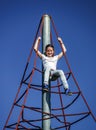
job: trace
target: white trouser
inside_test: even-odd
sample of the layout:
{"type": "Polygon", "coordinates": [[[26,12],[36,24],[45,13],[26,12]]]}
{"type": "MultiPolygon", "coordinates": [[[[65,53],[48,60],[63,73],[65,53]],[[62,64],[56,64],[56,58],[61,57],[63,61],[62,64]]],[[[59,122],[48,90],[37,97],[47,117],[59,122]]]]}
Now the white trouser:
{"type": "Polygon", "coordinates": [[[52,78],[50,79],[55,79],[53,78],[57,79],[59,76],[65,89],[69,88],[69,86],[67,82],[66,78],[63,71],[61,70],[51,70],[48,66],[44,71],[44,84],[48,85],[49,84],[50,74],[52,78]]]}

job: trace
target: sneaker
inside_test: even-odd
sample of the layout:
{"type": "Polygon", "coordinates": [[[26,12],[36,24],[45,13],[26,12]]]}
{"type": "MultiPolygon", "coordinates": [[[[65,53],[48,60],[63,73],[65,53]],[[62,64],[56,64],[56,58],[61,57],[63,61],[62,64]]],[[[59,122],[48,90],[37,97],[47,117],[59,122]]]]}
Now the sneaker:
{"type": "Polygon", "coordinates": [[[48,85],[44,85],[43,91],[48,92],[49,90],[48,85]]]}
{"type": "Polygon", "coordinates": [[[50,90],[47,88],[43,88],[43,91],[48,92],[50,90]]]}
{"type": "Polygon", "coordinates": [[[65,94],[71,96],[72,94],[72,93],[69,88],[67,89],[65,89],[65,94]]]}

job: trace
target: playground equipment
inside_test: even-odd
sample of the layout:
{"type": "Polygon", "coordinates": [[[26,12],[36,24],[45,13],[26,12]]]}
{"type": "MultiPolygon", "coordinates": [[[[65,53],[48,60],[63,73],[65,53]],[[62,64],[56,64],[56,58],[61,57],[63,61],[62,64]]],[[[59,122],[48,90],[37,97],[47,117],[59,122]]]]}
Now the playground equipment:
{"type": "MultiPolygon", "coordinates": [[[[88,116],[92,116],[93,120],[96,121],[96,119],[89,106],[84,96],[81,91],[77,81],[76,80],[69,64],[66,54],[64,54],[63,61],[63,65],[61,62],[61,67],[64,68],[64,72],[66,70],[65,74],[72,91],[72,96],[66,96],[63,89],[62,84],[59,79],[58,77],[58,79],[54,81],[50,81],[49,92],[46,92],[42,91],[43,85],[43,75],[44,73],[42,68],[42,64],[38,57],[34,52],[34,51],[33,47],[37,37],[40,36],[42,37],[42,43],[39,44],[39,49],[41,49],[43,54],[44,53],[45,47],[47,44],[53,43],[55,47],[55,44],[53,42],[53,37],[58,38],[58,34],[55,27],[54,22],[51,16],[47,15],[43,15],[40,21],[32,47],[29,55],[27,61],[21,81],[15,98],[11,109],[7,119],[4,127],[3,130],[13,129],[16,130],[66,130],[70,130],[72,127],[74,125],[82,120],[86,119],[88,116]]],[[[63,48],[58,43],[56,46],[59,49],[56,49],[57,51],[63,48]]]]}

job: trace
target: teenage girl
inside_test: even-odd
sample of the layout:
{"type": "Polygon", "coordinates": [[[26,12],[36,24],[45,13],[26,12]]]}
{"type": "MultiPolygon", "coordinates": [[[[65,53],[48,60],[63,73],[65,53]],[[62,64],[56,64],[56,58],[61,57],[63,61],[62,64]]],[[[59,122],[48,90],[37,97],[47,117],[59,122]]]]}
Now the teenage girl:
{"type": "Polygon", "coordinates": [[[58,41],[59,41],[62,47],[63,51],[57,55],[54,56],[54,50],[55,52],[54,47],[52,44],[48,44],[45,48],[45,54],[42,54],[38,49],[38,45],[41,39],[41,37],[38,37],[35,43],[34,48],[34,49],[38,56],[42,59],[44,70],[44,80],[43,84],[44,82],[44,86],[43,90],[46,91],[48,91],[49,82],[50,76],[50,74],[52,78],[56,77],[58,78],[59,76],[63,84],[65,92],[67,95],[72,95],[72,93],[70,91],[69,86],[67,82],[66,78],[63,71],[61,70],[56,69],[57,63],[59,59],[63,56],[63,53],[64,52],[65,54],[66,52],[66,48],[61,38],[59,37],[58,36],[58,41]]]}

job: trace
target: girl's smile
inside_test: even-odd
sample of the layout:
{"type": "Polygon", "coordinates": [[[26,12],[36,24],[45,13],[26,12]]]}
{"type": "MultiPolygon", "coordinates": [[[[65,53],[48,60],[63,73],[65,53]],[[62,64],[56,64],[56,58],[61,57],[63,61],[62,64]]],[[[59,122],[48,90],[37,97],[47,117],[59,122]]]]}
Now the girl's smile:
{"type": "Polygon", "coordinates": [[[46,52],[46,56],[51,57],[55,56],[54,55],[54,51],[52,47],[47,47],[46,52]]]}

